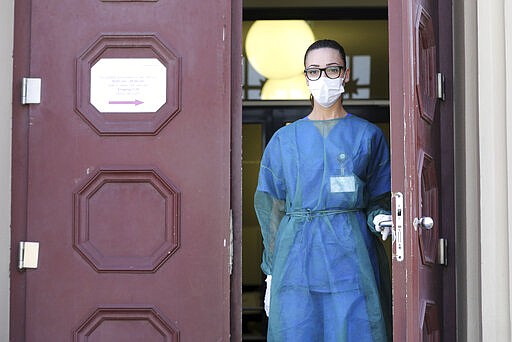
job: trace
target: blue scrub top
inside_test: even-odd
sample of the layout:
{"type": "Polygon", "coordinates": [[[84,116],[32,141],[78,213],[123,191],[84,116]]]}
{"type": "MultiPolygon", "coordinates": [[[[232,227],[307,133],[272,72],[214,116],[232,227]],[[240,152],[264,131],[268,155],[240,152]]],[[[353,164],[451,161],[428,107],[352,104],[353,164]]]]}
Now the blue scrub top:
{"type": "Polygon", "coordinates": [[[389,207],[381,206],[383,195],[389,202],[390,182],[390,166],[388,145],[382,131],[376,126],[361,118],[349,114],[343,118],[328,120],[312,120],[304,118],[282,128],[276,132],[267,146],[262,158],[257,190],[255,196],[255,208],[261,227],[264,243],[262,270],[272,276],[268,341],[386,341],[386,331],[381,303],[382,267],[383,263],[372,222],[374,216],[380,213],[389,214],[389,207]]]}

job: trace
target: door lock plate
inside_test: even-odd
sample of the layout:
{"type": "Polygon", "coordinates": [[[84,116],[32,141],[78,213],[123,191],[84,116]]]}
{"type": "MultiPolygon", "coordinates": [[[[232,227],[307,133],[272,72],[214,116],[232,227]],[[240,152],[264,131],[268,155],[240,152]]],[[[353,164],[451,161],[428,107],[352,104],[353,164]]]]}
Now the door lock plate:
{"type": "Polygon", "coordinates": [[[403,217],[404,213],[403,206],[403,196],[401,192],[397,192],[392,195],[395,197],[395,222],[396,228],[395,255],[397,261],[402,262],[404,259],[404,232],[403,217]]]}

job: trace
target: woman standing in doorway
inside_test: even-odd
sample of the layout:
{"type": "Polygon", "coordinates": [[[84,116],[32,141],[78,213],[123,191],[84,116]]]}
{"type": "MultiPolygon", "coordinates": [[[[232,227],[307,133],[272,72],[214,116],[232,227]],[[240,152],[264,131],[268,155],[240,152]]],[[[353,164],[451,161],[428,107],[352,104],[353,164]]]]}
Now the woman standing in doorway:
{"type": "Polygon", "coordinates": [[[265,307],[269,318],[268,341],[318,342],[323,341],[387,341],[389,328],[389,274],[386,256],[379,238],[386,239],[390,232],[390,171],[389,150],[384,136],[378,127],[347,112],[341,103],[345,82],[349,81],[350,71],[346,66],[345,51],[341,45],[331,40],[319,40],[311,45],[306,52],[304,61],[306,81],[312,94],[313,110],[308,116],[278,130],[274,135],[265,150],[261,163],[258,185],[255,195],[255,207],[264,240],[262,269],[267,276],[267,292],[265,298],[265,307]]]}

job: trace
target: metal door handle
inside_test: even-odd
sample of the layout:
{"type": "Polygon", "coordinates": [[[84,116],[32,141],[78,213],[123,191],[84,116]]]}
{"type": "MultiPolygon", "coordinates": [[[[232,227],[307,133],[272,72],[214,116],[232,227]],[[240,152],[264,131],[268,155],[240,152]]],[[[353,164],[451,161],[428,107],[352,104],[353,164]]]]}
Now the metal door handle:
{"type": "Polygon", "coordinates": [[[415,218],[413,224],[416,230],[418,227],[423,229],[428,230],[432,229],[434,222],[432,218],[430,217],[423,217],[419,218],[415,218]]]}

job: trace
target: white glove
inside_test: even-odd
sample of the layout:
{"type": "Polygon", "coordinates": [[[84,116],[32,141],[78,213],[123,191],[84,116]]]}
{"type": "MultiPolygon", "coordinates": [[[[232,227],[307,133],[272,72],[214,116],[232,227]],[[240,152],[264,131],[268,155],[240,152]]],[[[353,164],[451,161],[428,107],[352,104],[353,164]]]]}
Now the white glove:
{"type": "Polygon", "coordinates": [[[392,231],[392,226],[393,224],[391,215],[390,215],[379,214],[374,217],[373,221],[374,225],[376,231],[381,233],[382,237],[382,239],[384,242],[392,231]]]}
{"type": "Polygon", "coordinates": [[[271,285],[272,277],[271,275],[267,275],[266,280],[265,280],[267,284],[265,293],[264,302],[264,307],[267,317],[269,316],[270,301],[270,297],[271,285]]]}

